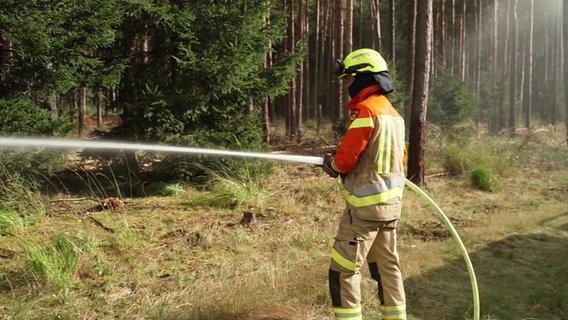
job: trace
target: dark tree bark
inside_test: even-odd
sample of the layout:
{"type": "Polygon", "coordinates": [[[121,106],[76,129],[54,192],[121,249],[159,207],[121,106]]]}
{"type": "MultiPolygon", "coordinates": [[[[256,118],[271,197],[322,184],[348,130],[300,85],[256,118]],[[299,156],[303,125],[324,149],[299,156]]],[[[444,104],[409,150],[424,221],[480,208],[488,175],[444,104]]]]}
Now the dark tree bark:
{"type": "MultiPolygon", "coordinates": [[[[343,50],[344,44],[343,37],[344,33],[343,14],[343,0],[335,0],[335,15],[334,20],[335,26],[334,39],[335,59],[343,57],[343,50]]],[[[342,89],[340,81],[339,82],[336,78],[333,83],[334,83],[333,96],[335,97],[334,101],[335,107],[335,120],[339,122],[343,119],[343,112],[342,89]]]]}
{"type": "Polygon", "coordinates": [[[389,52],[390,58],[392,62],[393,68],[396,64],[396,0],[389,0],[389,52]]]}
{"type": "Polygon", "coordinates": [[[432,0],[420,0],[417,7],[416,32],[416,57],[415,76],[410,124],[409,145],[408,174],[409,180],[418,185],[424,184],[424,152],[426,129],[426,119],[431,60],[432,58],[432,43],[431,43],[433,28],[432,24],[433,20],[433,4],[432,0]]]}
{"type": "Polygon", "coordinates": [[[413,103],[412,99],[413,95],[414,86],[415,68],[416,44],[416,20],[417,0],[411,0],[410,8],[409,21],[409,33],[408,56],[408,69],[407,78],[408,76],[407,85],[407,92],[410,98],[409,107],[405,109],[405,118],[410,118],[411,112],[411,107],[413,103]]]}
{"type": "MultiPolygon", "coordinates": [[[[290,88],[287,101],[288,102],[287,111],[286,126],[288,137],[291,138],[297,133],[296,122],[296,79],[293,79],[290,88]]],[[[294,0],[288,0],[287,3],[288,17],[287,40],[287,51],[293,51],[295,47],[295,29],[294,0]]]]}

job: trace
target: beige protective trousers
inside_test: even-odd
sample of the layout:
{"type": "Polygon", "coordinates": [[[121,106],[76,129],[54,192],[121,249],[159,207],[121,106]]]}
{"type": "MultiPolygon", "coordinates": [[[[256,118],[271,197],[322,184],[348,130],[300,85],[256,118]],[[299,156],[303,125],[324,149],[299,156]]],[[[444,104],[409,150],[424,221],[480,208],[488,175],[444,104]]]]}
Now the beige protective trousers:
{"type": "Polygon", "coordinates": [[[378,294],[382,319],[406,320],[406,306],[405,295],[397,250],[396,229],[398,219],[389,221],[369,220],[369,215],[365,208],[356,208],[348,204],[341,219],[333,247],[329,273],[329,286],[335,318],[343,320],[362,320],[360,287],[361,279],[360,269],[367,261],[371,277],[378,283],[378,294]]]}

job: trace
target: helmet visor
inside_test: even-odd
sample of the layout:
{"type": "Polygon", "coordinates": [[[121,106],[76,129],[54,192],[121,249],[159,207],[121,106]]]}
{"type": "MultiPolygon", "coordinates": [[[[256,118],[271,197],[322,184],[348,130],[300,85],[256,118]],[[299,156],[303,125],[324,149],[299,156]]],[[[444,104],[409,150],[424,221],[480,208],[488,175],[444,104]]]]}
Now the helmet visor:
{"type": "Polygon", "coordinates": [[[346,76],[347,75],[344,63],[343,62],[341,59],[337,59],[336,62],[335,75],[340,79],[346,76]]]}

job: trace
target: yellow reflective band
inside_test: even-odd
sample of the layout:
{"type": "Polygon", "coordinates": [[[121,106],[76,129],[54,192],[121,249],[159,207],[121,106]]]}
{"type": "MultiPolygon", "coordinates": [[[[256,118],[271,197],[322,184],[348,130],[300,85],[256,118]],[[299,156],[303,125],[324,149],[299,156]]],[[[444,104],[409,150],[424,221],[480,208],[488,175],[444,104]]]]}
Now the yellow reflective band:
{"type": "Polygon", "coordinates": [[[392,138],[393,134],[393,129],[392,129],[394,118],[391,116],[384,115],[380,117],[381,121],[380,122],[380,135],[378,155],[378,173],[390,173],[391,167],[392,138]]]}
{"type": "Polygon", "coordinates": [[[384,162],[384,173],[390,173],[391,169],[391,154],[393,146],[392,135],[393,137],[393,128],[392,130],[393,121],[391,117],[386,123],[387,127],[385,134],[386,139],[383,152],[385,152],[384,162]]]}
{"type": "Polygon", "coordinates": [[[382,319],[389,320],[402,320],[406,319],[406,307],[405,305],[401,305],[399,306],[379,306],[379,310],[380,310],[382,315],[382,319]]]}
{"type": "Polygon", "coordinates": [[[333,260],[346,269],[351,271],[355,271],[356,270],[356,266],[355,262],[353,262],[347,259],[341,255],[334,249],[332,247],[332,251],[331,256],[333,260]]]}
{"type": "Polygon", "coordinates": [[[350,125],[348,129],[350,130],[350,129],[366,127],[374,127],[374,122],[372,118],[368,117],[366,118],[358,118],[353,121],[350,125]]]}
{"type": "Polygon", "coordinates": [[[361,309],[359,308],[343,308],[335,307],[334,306],[333,311],[335,314],[335,319],[338,320],[338,319],[345,320],[362,320],[362,316],[361,309]]]}
{"type": "Polygon", "coordinates": [[[346,201],[355,207],[362,207],[376,204],[388,201],[396,197],[402,197],[403,191],[403,187],[396,187],[384,192],[367,196],[362,197],[358,197],[352,194],[344,188],[343,195],[346,201]]]}

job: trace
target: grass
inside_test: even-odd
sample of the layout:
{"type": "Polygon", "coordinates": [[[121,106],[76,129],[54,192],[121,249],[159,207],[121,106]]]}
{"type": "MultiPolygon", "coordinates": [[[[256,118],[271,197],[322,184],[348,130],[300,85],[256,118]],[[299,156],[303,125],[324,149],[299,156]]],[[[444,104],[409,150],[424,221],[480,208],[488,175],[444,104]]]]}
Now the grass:
{"type": "MultiPolygon", "coordinates": [[[[88,201],[46,201],[36,188],[20,181],[6,203],[17,203],[0,212],[0,319],[194,319],[205,320],[332,319],[327,288],[329,253],[343,203],[337,183],[315,167],[299,164],[277,163],[272,174],[266,178],[236,177],[220,170],[214,184],[203,190],[177,184],[159,184],[150,196],[123,199],[127,204],[120,211],[94,210],[88,201]],[[257,224],[246,226],[239,224],[243,211],[256,211],[257,224]]],[[[568,275],[565,271],[568,240],[568,211],[566,204],[568,169],[566,149],[560,139],[545,142],[538,136],[525,139],[488,141],[479,156],[485,166],[498,174],[500,187],[491,193],[472,187],[470,171],[466,170],[461,175],[428,177],[424,189],[446,213],[460,234],[470,254],[479,283],[482,320],[532,319],[567,319],[568,275]],[[488,153],[497,148],[517,159],[513,167],[505,170],[488,153]]],[[[470,282],[464,261],[455,244],[432,210],[415,194],[407,188],[399,236],[400,252],[408,299],[409,320],[446,319],[471,319],[473,314],[470,282]]],[[[377,318],[376,286],[363,268],[363,310],[365,319],[377,318]]],[[[89,175],[89,188],[95,193],[103,188],[89,175]]]]}

